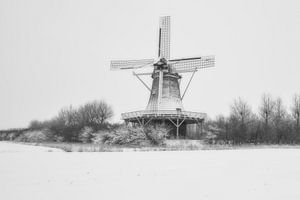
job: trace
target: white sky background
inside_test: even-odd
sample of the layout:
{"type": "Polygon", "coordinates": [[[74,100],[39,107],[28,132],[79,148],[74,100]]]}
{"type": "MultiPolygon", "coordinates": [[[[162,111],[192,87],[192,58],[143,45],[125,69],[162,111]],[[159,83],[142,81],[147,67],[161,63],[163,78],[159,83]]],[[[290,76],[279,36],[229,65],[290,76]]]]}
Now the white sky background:
{"type": "MultiPolygon", "coordinates": [[[[247,100],[255,112],[264,92],[271,93],[274,97],[281,96],[288,107],[294,93],[300,93],[300,5],[299,1],[262,0],[196,1],[187,0],[181,1],[174,1],[153,0],[149,1],[135,0],[130,1],[114,0],[86,0],[82,1],[74,0],[30,0],[24,1],[0,0],[0,129],[27,126],[32,119],[44,120],[53,117],[61,108],[72,104],[76,106],[95,99],[103,99],[113,106],[115,113],[114,121],[120,120],[120,113],[124,112],[144,109],[148,103],[149,94],[142,84],[133,76],[131,71],[109,71],[109,62],[113,59],[131,59],[156,58],[158,42],[158,16],[171,15],[171,58],[207,55],[216,55],[216,67],[197,72],[184,100],[185,110],[206,112],[212,117],[222,113],[228,114],[230,105],[237,96],[247,100]]],[[[186,84],[188,75],[184,74],[183,84],[186,84]]]]}

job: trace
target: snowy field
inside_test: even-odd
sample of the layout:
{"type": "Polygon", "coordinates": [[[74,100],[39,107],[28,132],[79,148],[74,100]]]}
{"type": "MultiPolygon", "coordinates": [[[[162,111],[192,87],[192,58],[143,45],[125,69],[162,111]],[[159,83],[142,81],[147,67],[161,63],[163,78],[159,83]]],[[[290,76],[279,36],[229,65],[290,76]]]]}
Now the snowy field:
{"type": "Polygon", "coordinates": [[[219,199],[242,200],[246,199],[257,200],[280,200],[300,200],[300,149],[261,149],[239,150],[219,150],[172,152],[127,152],[121,153],[117,152],[111,153],[68,153],[53,149],[44,147],[29,146],[10,143],[0,142],[0,200],[18,200],[35,200],[60,199],[64,200],[91,199],[99,200],[114,199],[154,199],[183,199],[215,200],[219,199]]]}

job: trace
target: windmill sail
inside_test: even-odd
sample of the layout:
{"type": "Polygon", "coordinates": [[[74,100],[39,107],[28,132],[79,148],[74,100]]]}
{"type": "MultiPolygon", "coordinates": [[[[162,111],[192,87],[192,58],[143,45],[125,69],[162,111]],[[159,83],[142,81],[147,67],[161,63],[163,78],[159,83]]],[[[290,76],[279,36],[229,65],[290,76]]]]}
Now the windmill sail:
{"type": "Polygon", "coordinates": [[[162,58],[164,58],[168,60],[170,59],[170,16],[166,16],[164,17],[160,17],[159,28],[159,47],[158,56],[162,58]]]}
{"type": "Polygon", "coordinates": [[[178,72],[192,71],[194,70],[211,67],[214,67],[215,63],[215,57],[213,56],[206,56],[202,57],[197,57],[191,58],[177,59],[169,60],[169,64],[171,65],[172,69],[178,72]]]}
{"type": "Polygon", "coordinates": [[[135,69],[144,67],[150,65],[154,63],[154,59],[141,59],[139,60],[117,60],[111,61],[110,69],[113,70],[131,69],[135,69]]]}

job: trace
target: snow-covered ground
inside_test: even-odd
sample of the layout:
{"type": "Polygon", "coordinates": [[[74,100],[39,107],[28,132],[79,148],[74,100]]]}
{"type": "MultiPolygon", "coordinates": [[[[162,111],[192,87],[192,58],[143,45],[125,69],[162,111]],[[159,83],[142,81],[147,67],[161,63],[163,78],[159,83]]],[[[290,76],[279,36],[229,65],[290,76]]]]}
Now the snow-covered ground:
{"type": "Polygon", "coordinates": [[[99,200],[114,199],[154,199],[204,199],[257,200],[262,199],[279,200],[300,200],[300,149],[261,149],[239,150],[219,150],[172,152],[151,152],[75,153],[56,152],[52,149],[41,147],[18,145],[10,143],[0,142],[0,199],[6,200],[17,199],[39,200],[70,199],[95,199],[99,200]]]}
{"type": "Polygon", "coordinates": [[[37,146],[26,145],[15,143],[10,142],[6,142],[0,141],[0,155],[2,155],[2,153],[6,153],[21,152],[57,152],[62,152],[62,150],[58,149],[45,147],[37,146]]]}

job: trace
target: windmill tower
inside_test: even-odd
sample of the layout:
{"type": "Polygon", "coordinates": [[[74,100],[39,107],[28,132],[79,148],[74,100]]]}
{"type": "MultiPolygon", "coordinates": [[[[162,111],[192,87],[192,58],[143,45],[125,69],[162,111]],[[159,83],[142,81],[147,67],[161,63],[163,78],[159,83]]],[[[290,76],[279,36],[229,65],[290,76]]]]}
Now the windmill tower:
{"type": "Polygon", "coordinates": [[[176,129],[176,137],[179,138],[179,130],[182,125],[192,124],[196,124],[201,126],[206,117],[206,113],[190,112],[184,110],[182,101],[191,82],[195,74],[199,69],[213,67],[215,62],[214,56],[209,56],[175,59],[170,59],[170,16],[160,17],[159,26],[159,34],[158,55],[158,59],[124,60],[119,60],[111,61],[111,70],[120,70],[131,69],[135,70],[147,67],[152,67],[154,71],[147,73],[139,73],[133,72],[134,76],[136,76],[150,92],[149,100],[145,110],[125,113],[122,114],[122,118],[127,122],[138,123],[144,126],[150,123],[168,123],[174,125],[176,129]],[[181,96],[179,81],[182,73],[192,73],[191,77],[181,96]],[[152,79],[152,87],[150,87],[139,77],[144,75],[150,75],[152,79]]]}

